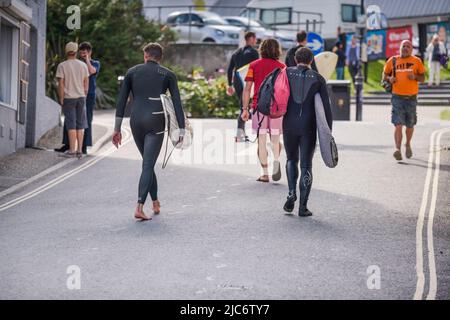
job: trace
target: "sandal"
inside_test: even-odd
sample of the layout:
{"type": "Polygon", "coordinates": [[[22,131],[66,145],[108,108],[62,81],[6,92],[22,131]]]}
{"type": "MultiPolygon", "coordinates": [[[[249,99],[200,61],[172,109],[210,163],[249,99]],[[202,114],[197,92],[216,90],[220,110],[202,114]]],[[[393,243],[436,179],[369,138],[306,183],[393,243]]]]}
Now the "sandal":
{"type": "MultiPolygon", "coordinates": [[[[261,182],[267,183],[269,182],[269,178],[268,175],[263,175],[259,177],[256,181],[261,182]]],[[[268,164],[261,164],[262,169],[263,168],[267,168],[268,166],[268,164]]]]}
{"type": "Polygon", "coordinates": [[[268,183],[269,181],[269,177],[266,175],[264,175],[260,177],[255,181],[259,182],[268,183]]]}

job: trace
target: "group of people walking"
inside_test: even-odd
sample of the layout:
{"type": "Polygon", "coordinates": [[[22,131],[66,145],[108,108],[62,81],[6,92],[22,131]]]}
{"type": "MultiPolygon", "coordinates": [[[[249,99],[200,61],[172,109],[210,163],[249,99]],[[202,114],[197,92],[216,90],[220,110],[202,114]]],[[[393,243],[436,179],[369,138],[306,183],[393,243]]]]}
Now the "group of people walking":
{"type": "MultiPolygon", "coordinates": [[[[284,148],[287,160],[285,166],[288,184],[288,194],[283,209],[290,214],[293,210],[299,194],[298,216],[311,216],[312,212],[307,208],[313,180],[312,165],[316,144],[317,130],[315,108],[315,95],[319,95],[322,101],[327,125],[331,131],[333,122],[326,81],[317,71],[312,51],[306,47],[307,33],[302,31],[297,34],[297,46],[287,52],[285,62],[280,62],[281,46],[276,39],[266,39],[260,45],[259,50],[255,50],[256,34],[248,31],[245,35],[246,44],[232,55],[228,70],[228,95],[236,94],[239,100],[240,112],[237,123],[236,142],[250,141],[245,130],[245,123],[251,119],[253,132],[257,137],[257,153],[262,173],[256,181],[266,183],[280,180],[282,176],[280,156],[284,148]],[[290,93],[286,113],[281,118],[270,118],[257,111],[259,91],[266,77],[278,68],[286,70],[290,93]],[[269,172],[267,143],[270,141],[274,161],[271,178],[269,172]],[[247,65],[248,70],[243,80],[239,70],[247,65]],[[283,134],[283,145],[280,141],[283,134]]],[[[146,199],[150,194],[153,212],[158,215],[161,206],[158,197],[158,183],[154,168],[162,147],[166,125],[163,106],[160,95],[170,92],[180,132],[179,143],[184,139],[185,120],[177,80],[174,73],[160,64],[163,54],[163,47],[157,43],[149,43],[143,50],[144,62],[129,69],[124,78],[117,102],[115,126],[112,142],[118,148],[122,141],[121,127],[130,94],[133,96],[130,123],[133,136],[143,161],[138,187],[137,204],[134,215],[137,220],[151,220],[144,210],[146,199]]],[[[95,104],[95,83],[101,64],[91,58],[92,46],[88,43],[77,44],[71,42],[66,45],[67,60],[59,64],[56,75],[58,79],[60,103],[65,117],[63,147],[56,150],[68,157],[79,157],[86,153],[86,147],[92,144],[92,111],[95,104]],[[76,56],[80,50],[80,61],[76,56]]],[[[388,60],[384,69],[384,80],[392,84],[392,123],[395,127],[395,160],[402,160],[402,146],[403,127],[406,127],[405,155],[408,159],[412,157],[411,141],[417,119],[416,107],[417,103],[418,83],[424,81],[425,69],[420,59],[412,55],[412,42],[403,40],[399,55],[388,60]]],[[[441,48],[434,38],[428,50],[431,54],[430,65],[441,48]]],[[[350,58],[359,59],[355,42],[348,49],[350,58]]],[[[343,51],[342,43],[337,43],[337,51],[343,51]]],[[[338,58],[344,59],[345,54],[341,53],[338,58]]]]}
{"type": "MultiPolygon", "coordinates": [[[[282,133],[287,157],[286,172],[289,183],[289,190],[284,210],[289,213],[293,211],[297,197],[297,183],[299,187],[300,195],[299,216],[313,215],[307,206],[312,183],[312,161],[316,144],[316,129],[314,105],[314,94],[319,93],[324,101],[325,111],[330,129],[332,125],[332,117],[325,79],[312,68],[314,57],[311,50],[304,47],[303,34],[299,35],[299,44],[286,59],[286,64],[280,61],[281,49],[279,42],[274,39],[267,39],[262,42],[258,51],[253,48],[256,43],[255,33],[249,32],[245,34],[246,45],[233,54],[228,74],[228,94],[236,93],[239,97],[241,111],[238,121],[238,141],[248,141],[245,131],[245,122],[252,119],[252,128],[258,139],[258,156],[263,173],[256,181],[265,183],[269,182],[267,141],[269,135],[274,157],[272,180],[279,181],[282,175],[281,171],[280,156],[283,148],[280,139],[282,133]],[[266,76],[277,68],[284,69],[286,65],[291,91],[287,113],[284,117],[273,119],[261,114],[256,110],[259,90],[266,76]],[[244,80],[245,84],[238,78],[237,70],[249,63],[247,74],[244,80]],[[251,90],[255,93],[251,101],[251,90]]],[[[185,126],[184,117],[177,81],[173,72],[160,65],[164,49],[158,43],[151,43],[144,47],[144,63],[128,69],[121,87],[117,104],[115,128],[112,142],[117,148],[122,143],[121,126],[129,95],[133,95],[130,123],[134,139],[143,159],[142,171],[139,182],[137,204],[134,216],[140,220],[148,220],[152,219],[144,211],[144,205],[149,193],[152,200],[154,214],[160,213],[160,203],[158,199],[158,183],[154,168],[161,149],[165,130],[165,120],[163,107],[160,95],[169,91],[172,98],[178,124],[181,130],[180,141],[182,141],[185,126]]]]}

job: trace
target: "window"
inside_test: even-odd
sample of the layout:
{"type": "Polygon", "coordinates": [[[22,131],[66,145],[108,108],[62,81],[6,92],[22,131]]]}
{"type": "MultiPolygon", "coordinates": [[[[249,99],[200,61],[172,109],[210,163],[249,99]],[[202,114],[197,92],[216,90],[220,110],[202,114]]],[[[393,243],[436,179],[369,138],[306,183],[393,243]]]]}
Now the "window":
{"type": "Polygon", "coordinates": [[[7,20],[0,16],[0,71],[0,104],[17,109],[18,77],[18,67],[19,59],[18,61],[19,41],[19,29],[7,20]]]}
{"type": "Polygon", "coordinates": [[[0,74],[0,102],[8,105],[11,104],[11,92],[12,62],[12,33],[12,28],[1,23],[0,30],[0,46],[2,49],[0,52],[0,68],[2,71],[0,74]]]}
{"type": "Polygon", "coordinates": [[[260,16],[260,20],[267,24],[272,25],[291,24],[291,18],[292,8],[281,8],[279,9],[261,9],[260,16]]]}
{"type": "Polygon", "coordinates": [[[189,22],[189,14],[182,14],[178,16],[177,16],[174,22],[176,24],[188,24],[189,22]]]}
{"type": "Polygon", "coordinates": [[[234,26],[240,27],[244,27],[244,24],[240,21],[233,19],[226,19],[228,23],[229,23],[234,26]]]}
{"type": "Polygon", "coordinates": [[[358,20],[358,18],[361,14],[361,7],[358,5],[354,5],[342,4],[341,11],[342,22],[347,22],[356,23],[358,20]]]}
{"type": "Polygon", "coordinates": [[[189,15],[191,16],[191,24],[193,23],[202,24],[203,22],[201,18],[198,15],[194,14],[189,15]]]}
{"type": "Polygon", "coordinates": [[[243,10],[241,14],[239,15],[242,17],[253,19],[256,19],[256,9],[250,8],[243,10]]]}

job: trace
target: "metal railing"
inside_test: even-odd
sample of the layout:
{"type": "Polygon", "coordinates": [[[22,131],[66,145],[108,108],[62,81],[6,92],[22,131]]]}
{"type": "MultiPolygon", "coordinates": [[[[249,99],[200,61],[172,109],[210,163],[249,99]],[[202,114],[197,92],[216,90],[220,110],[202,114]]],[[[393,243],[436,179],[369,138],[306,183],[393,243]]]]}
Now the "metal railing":
{"type": "MultiPolygon", "coordinates": [[[[267,31],[273,31],[275,36],[276,31],[286,31],[294,33],[303,30],[307,32],[315,32],[321,34],[323,22],[321,13],[304,11],[297,11],[290,8],[268,8],[237,6],[210,6],[206,5],[202,6],[196,6],[192,5],[188,6],[176,5],[168,5],[166,6],[143,6],[144,11],[153,10],[157,11],[155,16],[148,17],[162,25],[166,23],[166,19],[164,17],[176,11],[180,11],[189,13],[189,20],[186,25],[189,27],[188,36],[189,43],[191,43],[192,37],[192,28],[197,26],[191,20],[191,13],[197,11],[205,11],[214,12],[214,10],[227,9],[236,10],[240,10],[240,14],[245,11],[248,13],[244,16],[237,14],[243,17],[248,18],[247,29],[251,29],[251,21],[254,20],[260,21],[271,28],[267,31]],[[268,23],[262,20],[261,17],[262,12],[268,13],[273,12],[273,23],[268,23]],[[278,16],[279,12],[289,12],[289,22],[281,22],[278,16]],[[253,13],[255,13],[255,17],[252,17],[253,13]]],[[[144,13],[148,16],[147,12],[144,13]]]]}

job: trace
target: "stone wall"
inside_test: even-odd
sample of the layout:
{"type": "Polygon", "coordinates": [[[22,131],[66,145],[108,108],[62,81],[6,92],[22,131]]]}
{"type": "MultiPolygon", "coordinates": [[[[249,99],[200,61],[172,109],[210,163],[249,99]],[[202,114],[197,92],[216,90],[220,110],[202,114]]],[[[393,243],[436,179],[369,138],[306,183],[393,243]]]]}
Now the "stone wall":
{"type": "MultiPolygon", "coordinates": [[[[186,70],[186,72],[190,72],[193,67],[203,67],[206,76],[214,75],[219,69],[223,69],[226,74],[232,53],[239,47],[235,45],[225,45],[217,44],[201,43],[199,44],[172,44],[164,50],[164,59],[163,64],[166,64],[174,66],[179,66],[186,70]]],[[[286,51],[283,51],[280,61],[284,62],[286,51]]]]}
{"type": "Polygon", "coordinates": [[[233,53],[238,47],[234,45],[202,44],[172,44],[168,47],[166,49],[164,53],[164,60],[163,64],[167,64],[180,66],[188,72],[194,67],[202,67],[204,70],[207,76],[212,75],[220,69],[224,69],[226,71],[231,57],[233,53]]]}

